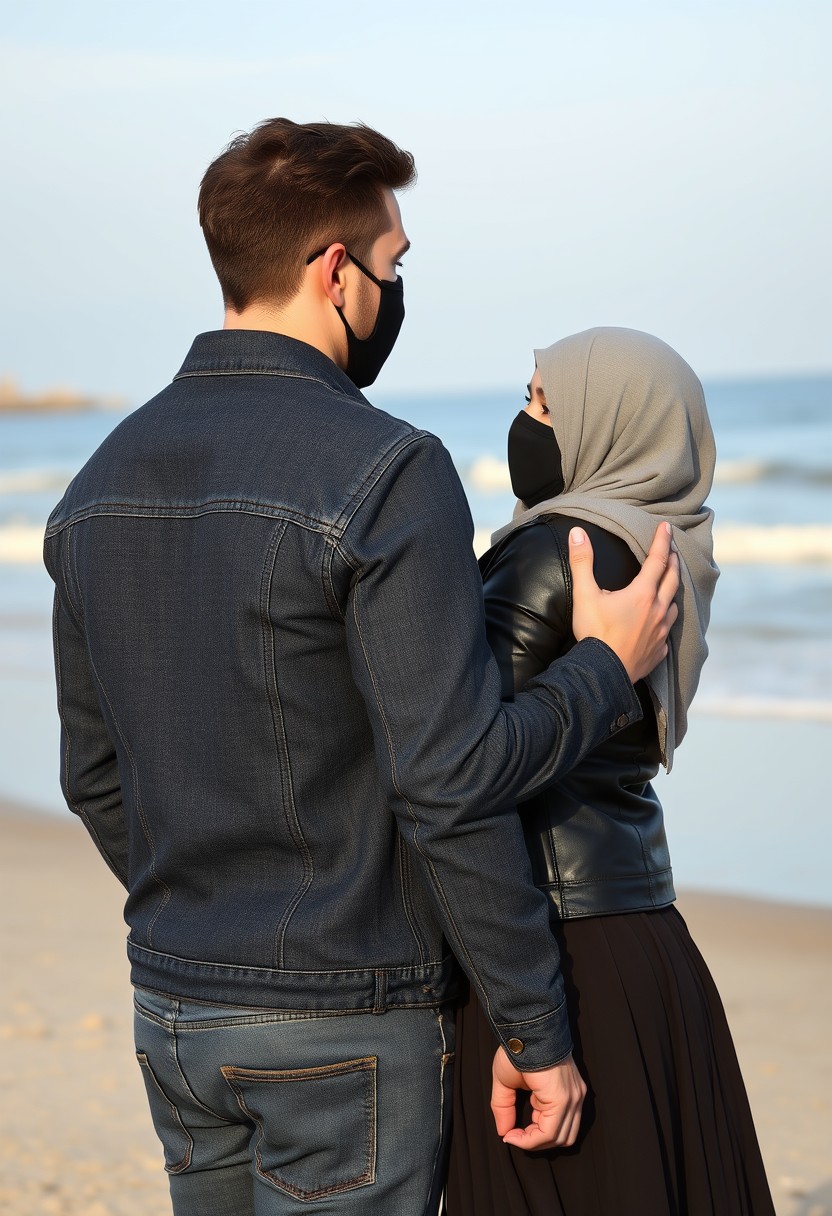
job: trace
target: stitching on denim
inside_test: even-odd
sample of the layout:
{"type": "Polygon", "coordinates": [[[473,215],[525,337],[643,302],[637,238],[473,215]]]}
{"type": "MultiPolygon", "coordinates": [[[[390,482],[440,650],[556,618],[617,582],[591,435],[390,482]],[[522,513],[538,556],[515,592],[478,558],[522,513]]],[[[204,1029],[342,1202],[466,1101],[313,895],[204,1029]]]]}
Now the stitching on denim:
{"type": "Polygon", "coordinates": [[[264,1083],[313,1079],[365,1071],[374,1071],[377,1065],[377,1056],[366,1056],[332,1064],[313,1066],[307,1068],[271,1069],[263,1069],[226,1065],[221,1066],[221,1071],[226,1079],[245,1080],[264,1083]]]}
{"type": "Polygon", "coordinates": [[[323,545],[322,550],[321,575],[325,599],[331,614],[337,622],[343,624],[345,619],[336,595],[332,570],[333,561],[336,551],[336,547],[331,538],[327,538],[328,542],[323,545]]]}
{"type": "Polygon", "coordinates": [[[243,369],[211,369],[188,371],[181,370],[173,379],[174,382],[180,379],[206,377],[218,375],[243,376],[259,375],[298,379],[319,384],[326,389],[328,393],[353,405],[375,412],[376,408],[359,392],[355,396],[343,387],[321,377],[294,370],[258,367],[243,369]]]}
{"type": "MultiPolygon", "coordinates": [[[[336,1009],[284,1011],[274,1016],[206,1019],[195,1021],[183,1021],[177,1024],[177,1034],[191,1034],[208,1033],[217,1028],[232,1029],[238,1026],[272,1026],[296,1022],[316,1021],[345,1017],[373,1017],[378,1016],[371,1006],[358,1008],[352,1007],[336,1009]]],[[[438,999],[445,999],[430,992],[422,1001],[404,1001],[388,1000],[383,1012],[420,1011],[435,1008],[438,999]]],[[[142,1009],[142,1015],[169,1029],[171,1024],[160,1021],[147,1011],[142,1009]]],[[[189,997],[192,1002],[197,998],[189,997]]]]}
{"type": "Polygon", "coordinates": [[[443,1145],[445,1109],[445,1078],[446,1066],[453,1058],[453,1054],[447,1053],[447,1043],[445,1035],[443,1015],[441,1010],[436,1010],[435,1014],[438,1021],[438,1026],[441,1049],[439,1080],[439,1112],[438,1133],[431,1174],[431,1184],[428,1190],[427,1202],[422,1216],[428,1216],[430,1203],[432,1198],[434,1185],[438,1170],[441,1152],[443,1145]]]}
{"type": "Polygon", "coordinates": [[[182,1021],[177,1023],[177,1034],[187,1034],[209,1032],[215,1029],[231,1029],[244,1026],[274,1026],[301,1021],[317,1021],[342,1016],[355,1016],[372,1015],[373,1009],[348,1009],[325,1011],[286,1011],[282,1013],[258,1015],[203,1019],[182,1021]]]}
{"type": "Polygon", "coordinates": [[[134,1011],[140,1016],[169,1031],[171,1027],[171,1022],[142,1006],[134,995],[134,1011]]]}
{"type": "Polygon", "coordinates": [[[384,728],[387,743],[392,783],[394,790],[405,807],[413,823],[413,843],[424,862],[446,914],[449,924],[453,927],[459,946],[466,959],[470,975],[475,979],[483,1005],[490,1018],[491,1014],[490,1001],[474,962],[460,933],[441,883],[431,860],[423,851],[418,838],[420,822],[411,803],[402,792],[397,775],[392,734],[382,700],[379,686],[372,667],[360,623],[359,606],[359,590],[361,586],[360,580],[356,585],[353,594],[353,614],[359,639],[370,679],[374,689],[380,717],[384,728]]]}
{"type": "MultiPolygon", "coordinates": [[[[320,384],[334,392],[339,391],[324,380],[318,377],[303,373],[285,370],[273,369],[249,369],[217,369],[193,371],[181,371],[173,378],[173,382],[187,378],[193,378],[219,376],[241,376],[262,375],[298,379],[320,384]]],[[[347,396],[339,392],[339,396],[347,396]]]]}
{"type": "Polygon", "coordinates": [[[185,1091],[198,1107],[227,1126],[229,1122],[227,1117],[213,1110],[200,1100],[187,1080],[181,1067],[178,1050],[177,1027],[176,1019],[174,1019],[169,1028],[172,1041],[173,1053],[173,1060],[185,1091]]]}
{"type": "Polygon", "coordinates": [[[259,1134],[255,1149],[256,1168],[259,1175],[280,1190],[302,1201],[309,1201],[358,1189],[374,1182],[377,1144],[377,1057],[372,1056],[332,1065],[290,1070],[266,1070],[239,1068],[232,1065],[222,1065],[220,1071],[234,1094],[242,1111],[258,1128],[259,1134]],[[365,1085],[364,1106],[367,1125],[367,1139],[364,1150],[365,1160],[363,1173],[354,1178],[325,1187],[319,1187],[311,1192],[294,1185],[263,1167],[261,1147],[266,1138],[264,1122],[247,1104],[240,1083],[246,1081],[251,1084],[293,1082],[345,1075],[352,1073],[369,1073],[369,1094],[365,1085]]]}
{"type": "Polygon", "coordinates": [[[411,904],[411,889],[409,861],[405,851],[406,845],[403,837],[399,834],[397,845],[399,873],[402,891],[402,899],[405,915],[418,948],[421,962],[423,962],[425,952],[423,939],[417,928],[415,912],[411,904]]]}
{"type": "Polygon", "coordinates": [[[303,833],[295,803],[289,750],[280,696],[276,662],[274,633],[269,610],[272,583],[279,549],[288,525],[283,521],[274,530],[264,557],[260,591],[260,613],[263,647],[264,674],[270,707],[278,764],[284,813],[290,835],[302,861],[303,874],[295,892],[288,901],[274,934],[273,961],[282,968],[284,960],[286,931],[293,915],[314,880],[314,866],[312,855],[303,833]]]}
{"type": "MultiPolygon", "coordinates": [[[[373,689],[376,695],[376,701],[386,737],[390,768],[390,779],[393,783],[393,788],[406,807],[414,824],[414,844],[419,852],[417,836],[419,824],[414,810],[400,789],[395,766],[393,739],[382,702],[381,691],[370,663],[370,658],[365,645],[359,612],[359,590],[361,585],[359,581],[353,592],[353,616],[355,620],[355,628],[358,633],[361,649],[373,689]]],[[[420,963],[425,957],[421,940],[416,931],[415,923],[411,921],[410,913],[407,909],[404,888],[400,895],[405,903],[405,915],[420,955],[420,963]]]]}
{"type": "Polygon", "coordinates": [[[104,515],[125,515],[143,518],[162,518],[195,517],[225,510],[270,517],[279,516],[306,527],[338,542],[370,490],[405,449],[413,443],[424,439],[436,441],[435,437],[424,431],[414,431],[394,443],[364,476],[360,484],[334,521],[329,521],[312,516],[286,504],[268,503],[236,497],[210,499],[180,507],[169,504],[153,504],[130,502],[122,500],[107,500],[79,507],[65,518],[48,523],[45,532],[45,539],[51,539],[68,527],[92,517],[104,515]]]}
{"type": "Polygon", "coordinates": [[[424,431],[414,431],[397,441],[379,457],[375,464],[367,473],[352,498],[345,505],[333,526],[333,533],[337,531],[342,541],[345,537],[347,530],[355,515],[366,499],[388,470],[403,452],[414,443],[424,439],[435,441],[435,437],[424,431]]]}
{"type": "MultiPolygon", "coordinates": [[[[137,768],[133,752],[119,724],[112,704],[91,654],[87,648],[90,667],[100,692],[107,704],[114,727],[129,759],[132,774],[136,809],[151,854],[150,875],[163,888],[163,896],[147,927],[147,940],[152,946],[152,931],[158,917],[171,898],[171,890],[156,870],[156,855],[155,842],[141,802],[137,768]]],[[[82,619],[85,619],[85,607],[79,579],[76,572],[76,581],[79,590],[82,619]]]]}
{"type": "MultiPolygon", "coordinates": [[[[250,1012],[222,1017],[210,1017],[191,1019],[179,1019],[176,1024],[177,1034],[247,1025],[274,1025],[295,1021],[313,1021],[344,1016],[361,1016],[373,1014],[373,1010],[369,1008],[350,1008],[315,1010],[298,1009],[262,1008],[245,1006],[250,1012]]],[[[136,993],[138,989],[134,993],[133,1004],[136,1012],[167,1030],[171,1030],[171,1022],[156,1014],[143,1005],[136,993]]],[[[188,1004],[205,1005],[215,1009],[222,1007],[216,1002],[187,997],[188,1004]]],[[[162,996],[169,995],[154,989],[148,989],[162,996]]],[[[228,1006],[233,1009],[242,1006],[228,1006]]]]}
{"type": "Polygon", "coordinates": [[[193,1139],[184,1124],[177,1108],[165,1092],[158,1080],[148,1060],[146,1053],[136,1050],[136,1056],[141,1068],[146,1070],[156,1089],[169,1107],[175,1121],[180,1127],[187,1142],[187,1147],[185,1155],[179,1162],[174,1165],[165,1164],[165,1170],[170,1174],[180,1174],[189,1168],[191,1161],[194,1144],[193,1139]]]}
{"type": "Polygon", "coordinates": [[[80,507],[64,520],[51,525],[45,534],[45,539],[53,539],[67,528],[91,518],[104,517],[163,519],[196,518],[211,514],[236,513],[268,518],[284,518],[311,531],[328,536],[332,534],[335,527],[331,522],[307,515],[292,507],[282,504],[272,504],[237,498],[212,499],[179,507],[172,504],[152,504],[109,500],[80,507]]]}
{"type": "Polygon", "coordinates": [[[259,973],[267,976],[284,975],[304,978],[317,976],[326,977],[345,975],[374,975],[377,970],[382,970],[392,975],[416,979],[415,973],[446,966],[452,962],[454,956],[450,954],[440,959],[427,960],[424,964],[403,964],[399,966],[375,967],[362,967],[318,970],[278,969],[246,964],[230,964],[207,960],[185,958],[162,951],[148,948],[128,937],[128,950],[183,964],[190,968],[195,966],[232,972],[259,973]]]}
{"type": "Polygon", "coordinates": [[[509,1022],[494,1022],[495,1028],[509,1030],[538,1025],[560,1014],[566,1007],[565,997],[556,1008],[545,1014],[535,1018],[521,1021],[509,1022]]]}
{"type": "MultiPolygon", "coordinates": [[[[71,565],[71,551],[75,536],[74,531],[70,530],[62,547],[60,567],[66,602],[70,616],[79,628],[83,629],[83,617],[70,592],[69,585],[69,579],[72,574],[71,565]]],[[[82,603],[82,597],[79,589],[79,597],[78,604],[82,603]]],[[[76,586],[78,586],[77,575],[75,579],[76,586]]]]}

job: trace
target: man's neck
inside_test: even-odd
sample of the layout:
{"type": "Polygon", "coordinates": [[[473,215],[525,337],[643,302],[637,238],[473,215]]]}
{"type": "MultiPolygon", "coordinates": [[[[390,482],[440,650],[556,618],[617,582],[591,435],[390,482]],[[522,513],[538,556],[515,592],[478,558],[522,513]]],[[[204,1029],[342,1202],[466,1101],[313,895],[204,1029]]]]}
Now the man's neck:
{"type": "Polygon", "coordinates": [[[339,366],[338,354],[330,333],[311,322],[305,309],[290,306],[284,309],[276,309],[266,304],[253,303],[239,312],[231,308],[226,308],[222,329],[238,329],[274,332],[306,343],[316,348],[339,366]]]}

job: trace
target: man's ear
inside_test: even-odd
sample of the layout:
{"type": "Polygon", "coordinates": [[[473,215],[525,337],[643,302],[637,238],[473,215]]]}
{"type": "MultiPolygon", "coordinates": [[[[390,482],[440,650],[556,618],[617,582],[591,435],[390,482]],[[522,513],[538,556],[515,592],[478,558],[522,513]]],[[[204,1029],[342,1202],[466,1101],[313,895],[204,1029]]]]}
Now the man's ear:
{"type": "Polygon", "coordinates": [[[322,288],[329,300],[338,308],[342,308],[345,302],[344,291],[346,280],[344,271],[348,258],[346,247],[342,244],[337,242],[330,245],[322,255],[311,264],[311,268],[317,267],[322,288]]]}

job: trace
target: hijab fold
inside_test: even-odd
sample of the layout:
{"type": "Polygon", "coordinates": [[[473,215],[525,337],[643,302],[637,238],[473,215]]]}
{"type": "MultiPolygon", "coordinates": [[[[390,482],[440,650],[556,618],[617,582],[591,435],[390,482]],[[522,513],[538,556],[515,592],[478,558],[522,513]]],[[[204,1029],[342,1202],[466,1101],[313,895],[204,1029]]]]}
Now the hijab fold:
{"type": "Polygon", "coordinates": [[[646,679],[657,716],[662,761],[670,771],[674,752],[686,733],[688,713],[708,651],[705,637],[718,570],[713,561],[712,512],[704,503],[713,482],[715,446],[701,384],[686,362],[661,340],[635,330],[595,327],[534,352],[560,452],[565,491],[528,509],[518,501],[512,521],[493,535],[493,543],[540,515],[557,513],[593,523],[625,541],[640,563],[645,559],[659,522],[670,522],[680,562],[679,615],[670,633],[668,656],[646,679]]]}

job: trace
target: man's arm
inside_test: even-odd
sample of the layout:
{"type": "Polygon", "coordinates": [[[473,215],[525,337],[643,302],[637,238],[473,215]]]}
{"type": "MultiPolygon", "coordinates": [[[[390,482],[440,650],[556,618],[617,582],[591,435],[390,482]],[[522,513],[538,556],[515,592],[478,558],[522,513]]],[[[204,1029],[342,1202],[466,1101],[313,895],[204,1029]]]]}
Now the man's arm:
{"type": "Polygon", "coordinates": [[[69,528],[47,541],[44,560],[56,586],[53,613],[53,638],[59,713],[61,721],[61,786],[69,808],[81,818],[109,867],[124,886],[128,886],[128,836],[116,752],[101,711],[94,672],[89,658],[79,605],[70,595],[71,576],[68,564],[69,528]]]}
{"type": "Polygon", "coordinates": [[[618,658],[601,641],[588,639],[537,679],[533,691],[521,693],[513,705],[500,704],[500,676],[485,639],[481,583],[472,548],[473,530],[465,497],[447,453],[435,439],[415,436],[406,442],[354,513],[338,551],[353,573],[344,618],[354,677],[364,696],[374,731],[379,768],[401,831],[422,864],[448,938],[471,979],[503,1045],[527,1070],[542,1069],[568,1056],[571,1046],[556,947],[549,928],[546,901],[534,886],[514,801],[573,767],[585,752],[642,712],[632,685],[618,658]]]}

